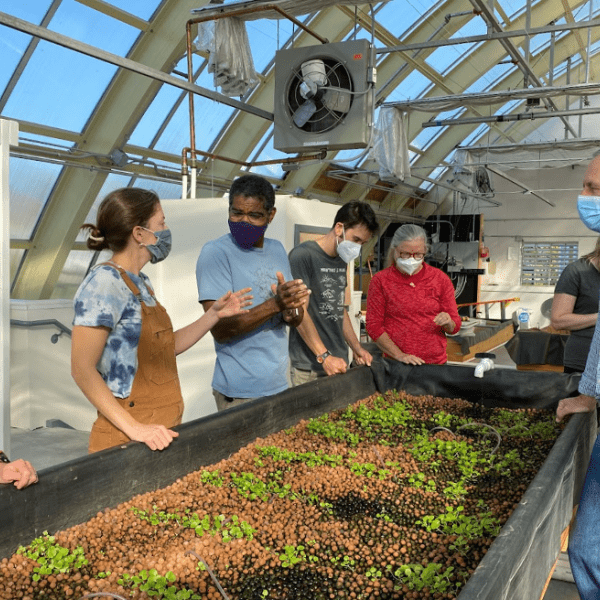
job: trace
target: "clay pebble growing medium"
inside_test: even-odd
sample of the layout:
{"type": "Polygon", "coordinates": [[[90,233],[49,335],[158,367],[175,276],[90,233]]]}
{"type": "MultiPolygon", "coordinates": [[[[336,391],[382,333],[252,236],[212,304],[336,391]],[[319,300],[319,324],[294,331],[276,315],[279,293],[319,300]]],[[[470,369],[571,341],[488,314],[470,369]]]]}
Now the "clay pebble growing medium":
{"type": "Polygon", "coordinates": [[[543,462],[563,426],[555,425],[552,411],[489,409],[464,401],[388,392],[384,396],[377,394],[343,409],[258,440],[213,466],[191,473],[165,489],[141,495],[68,530],[49,533],[0,563],[0,599],[55,600],[67,598],[103,597],[186,599],[294,600],[299,599],[451,599],[458,595],[543,462]]]}

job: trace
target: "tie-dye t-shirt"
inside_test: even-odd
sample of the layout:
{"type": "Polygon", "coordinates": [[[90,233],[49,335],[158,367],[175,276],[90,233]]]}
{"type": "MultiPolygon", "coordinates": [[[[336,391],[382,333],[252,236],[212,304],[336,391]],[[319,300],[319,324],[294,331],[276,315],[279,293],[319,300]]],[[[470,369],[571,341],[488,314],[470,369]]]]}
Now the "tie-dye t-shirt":
{"type": "MultiPolygon", "coordinates": [[[[74,326],[107,327],[111,329],[97,368],[111,391],[116,397],[125,398],[129,396],[137,368],[137,351],[141,329],[141,306],[116,269],[107,265],[100,265],[90,272],[79,287],[74,300],[74,326]]],[[[145,284],[150,285],[148,277],[141,272],[139,277],[127,271],[128,275],[140,291],[142,299],[149,307],[156,304],[145,284]]]]}

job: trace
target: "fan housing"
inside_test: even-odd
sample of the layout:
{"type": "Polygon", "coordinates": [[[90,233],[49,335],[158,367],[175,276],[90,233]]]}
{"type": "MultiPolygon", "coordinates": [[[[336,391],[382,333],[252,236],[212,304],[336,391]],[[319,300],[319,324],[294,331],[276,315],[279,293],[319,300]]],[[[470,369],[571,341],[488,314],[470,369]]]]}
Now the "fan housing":
{"type": "Polygon", "coordinates": [[[277,150],[290,153],[313,151],[319,149],[336,150],[365,148],[369,144],[373,122],[373,95],[369,79],[373,78],[372,52],[368,40],[353,40],[349,41],[277,51],[275,59],[274,145],[277,150]]]}

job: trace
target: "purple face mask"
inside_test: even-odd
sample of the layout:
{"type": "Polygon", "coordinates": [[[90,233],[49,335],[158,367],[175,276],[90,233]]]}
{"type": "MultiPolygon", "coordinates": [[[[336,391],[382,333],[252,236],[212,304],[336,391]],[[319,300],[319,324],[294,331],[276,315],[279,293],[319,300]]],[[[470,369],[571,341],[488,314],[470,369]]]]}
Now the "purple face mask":
{"type": "Polygon", "coordinates": [[[267,228],[267,224],[263,226],[258,226],[244,221],[236,222],[229,220],[228,222],[231,233],[237,245],[244,249],[251,249],[254,245],[264,234],[267,228]]]}

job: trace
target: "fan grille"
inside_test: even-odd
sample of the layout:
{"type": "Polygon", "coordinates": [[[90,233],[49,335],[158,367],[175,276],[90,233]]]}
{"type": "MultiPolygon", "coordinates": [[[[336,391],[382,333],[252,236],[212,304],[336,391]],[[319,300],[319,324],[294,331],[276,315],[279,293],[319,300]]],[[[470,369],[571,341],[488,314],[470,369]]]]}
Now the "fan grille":
{"type": "MultiPolygon", "coordinates": [[[[321,133],[332,130],[340,124],[344,119],[346,112],[337,111],[324,104],[318,96],[315,100],[316,110],[303,126],[299,127],[294,123],[295,127],[310,133],[321,133]]],[[[318,57],[324,64],[327,81],[326,87],[339,88],[353,93],[354,87],[350,73],[343,63],[333,57],[318,57]]],[[[303,81],[301,64],[292,70],[286,94],[286,107],[291,117],[307,101],[300,92],[300,87],[303,81]]],[[[354,99],[350,95],[350,107],[354,99]]]]}

